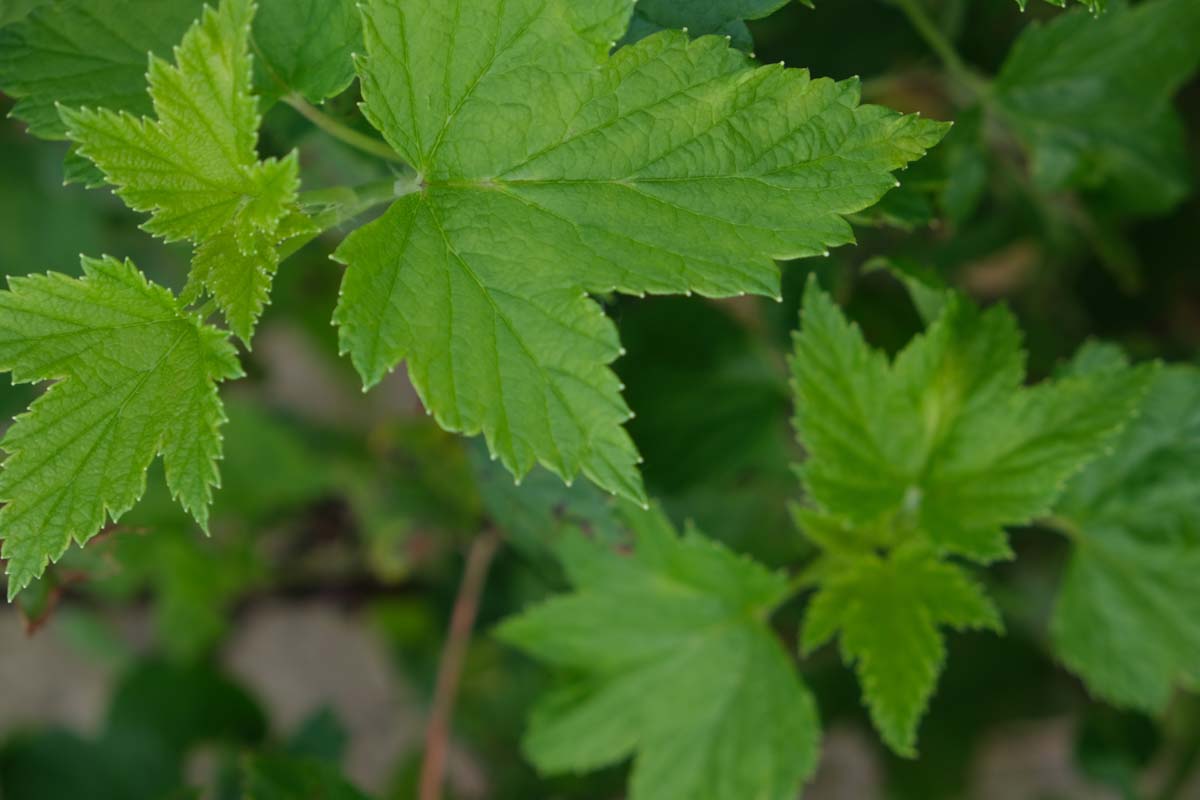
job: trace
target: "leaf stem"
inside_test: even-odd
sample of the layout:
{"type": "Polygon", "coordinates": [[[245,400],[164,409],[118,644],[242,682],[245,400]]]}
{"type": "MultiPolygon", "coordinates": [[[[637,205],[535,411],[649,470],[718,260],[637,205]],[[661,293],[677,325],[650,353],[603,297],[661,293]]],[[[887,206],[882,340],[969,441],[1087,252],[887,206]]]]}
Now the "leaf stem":
{"type": "Polygon", "coordinates": [[[368,183],[355,188],[342,186],[300,193],[299,202],[309,213],[315,229],[311,232],[288,240],[279,247],[280,261],[285,260],[324,233],[340,226],[378,205],[389,202],[406,193],[415,176],[405,173],[394,178],[368,183]]]}
{"type": "Polygon", "coordinates": [[[973,96],[978,97],[987,93],[987,84],[985,80],[974,73],[963,60],[953,45],[927,11],[921,0],[890,0],[903,13],[918,34],[941,60],[947,71],[955,80],[973,96]]]}
{"type": "Polygon", "coordinates": [[[368,154],[391,162],[405,164],[404,159],[385,142],[351,128],[318,109],[298,94],[292,93],[283,96],[282,100],[324,132],[348,145],[368,154]]]}
{"type": "Polygon", "coordinates": [[[195,312],[203,322],[217,310],[217,303],[216,299],[210,297],[205,303],[196,309],[195,312]]]}
{"type": "Polygon", "coordinates": [[[432,708],[426,732],[425,749],[421,770],[419,800],[440,800],[445,774],[451,721],[466,654],[488,571],[501,540],[499,532],[490,528],[478,536],[471,546],[453,610],[447,637],[439,665],[432,708]]]}

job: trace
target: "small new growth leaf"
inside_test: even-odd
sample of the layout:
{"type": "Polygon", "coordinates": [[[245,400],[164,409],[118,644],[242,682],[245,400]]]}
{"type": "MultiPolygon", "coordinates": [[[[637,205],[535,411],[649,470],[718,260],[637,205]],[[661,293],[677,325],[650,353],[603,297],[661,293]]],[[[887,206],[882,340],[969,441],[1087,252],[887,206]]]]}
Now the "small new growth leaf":
{"type": "Polygon", "coordinates": [[[1130,419],[1154,374],[1154,366],[1077,374],[1024,389],[1025,357],[1015,319],[1001,306],[981,312],[961,297],[945,290],[929,308],[939,316],[893,360],[868,346],[858,328],[850,323],[814,279],[806,290],[792,365],[797,404],[796,427],[808,457],[799,470],[810,504],[795,516],[825,556],[805,625],[804,646],[810,650],[839,634],[844,661],[855,665],[871,715],[887,743],[901,755],[914,756],[917,725],[933,693],[945,653],[939,627],[999,629],[999,618],[979,587],[958,567],[941,559],[953,553],[984,563],[1010,555],[1004,527],[1026,523],[1049,512],[1065,481],[1100,453],[1130,419]]]}
{"type": "Polygon", "coordinates": [[[255,6],[248,0],[224,0],[216,11],[208,7],[175,50],[175,66],[152,55],[148,79],[156,120],[105,109],[60,109],[69,137],[79,145],[79,152],[96,164],[131,208],[151,214],[143,228],[168,241],[188,240],[197,245],[186,299],[206,291],[216,300],[234,333],[248,343],[265,304],[279,263],[279,244],[310,229],[310,222],[297,210],[298,164],[295,152],[282,160],[259,161],[255,147],[260,118],[251,83],[252,67],[248,41],[255,6]]]}

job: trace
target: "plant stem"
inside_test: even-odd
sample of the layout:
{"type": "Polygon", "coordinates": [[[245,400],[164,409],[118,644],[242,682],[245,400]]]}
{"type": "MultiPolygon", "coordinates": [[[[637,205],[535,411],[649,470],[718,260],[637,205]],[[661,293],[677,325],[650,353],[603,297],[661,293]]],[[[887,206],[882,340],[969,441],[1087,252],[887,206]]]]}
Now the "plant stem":
{"type": "Polygon", "coordinates": [[[986,93],[987,84],[968,67],[952,44],[929,14],[923,4],[923,0],[892,0],[893,4],[903,12],[915,30],[940,59],[948,72],[958,83],[974,96],[980,96],[986,93]]]}
{"type": "Polygon", "coordinates": [[[437,675],[434,698],[426,733],[425,748],[420,780],[419,800],[440,800],[445,773],[451,721],[465,658],[490,564],[500,544],[500,533],[493,529],[484,532],[475,539],[468,554],[464,574],[459,587],[437,675]]]}
{"type": "Polygon", "coordinates": [[[217,310],[217,302],[215,298],[210,298],[202,305],[196,309],[195,313],[198,314],[201,320],[206,320],[213,312],[217,310]]]}
{"type": "Polygon", "coordinates": [[[355,188],[347,187],[336,187],[302,193],[299,199],[302,206],[309,208],[325,208],[310,215],[315,229],[311,232],[285,241],[279,248],[280,261],[287,259],[323,233],[344,224],[377,205],[389,202],[409,191],[409,184],[413,184],[413,175],[402,175],[397,178],[373,182],[355,188]]]}
{"type": "Polygon", "coordinates": [[[355,130],[326,114],[312,105],[300,95],[293,93],[283,97],[283,101],[323,131],[346,144],[370,155],[396,163],[405,163],[402,157],[383,141],[355,130]]]}

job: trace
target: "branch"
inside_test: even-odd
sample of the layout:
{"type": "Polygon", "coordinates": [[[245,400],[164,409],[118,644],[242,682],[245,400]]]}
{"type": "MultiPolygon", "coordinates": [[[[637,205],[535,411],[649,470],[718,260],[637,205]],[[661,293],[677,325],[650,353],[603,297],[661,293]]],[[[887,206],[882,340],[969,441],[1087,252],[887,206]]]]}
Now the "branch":
{"type": "Polygon", "coordinates": [[[501,540],[499,532],[490,528],[475,539],[468,554],[465,571],[458,591],[437,675],[434,698],[426,733],[425,749],[421,772],[419,800],[440,800],[445,774],[451,722],[464,662],[488,570],[501,540]]]}

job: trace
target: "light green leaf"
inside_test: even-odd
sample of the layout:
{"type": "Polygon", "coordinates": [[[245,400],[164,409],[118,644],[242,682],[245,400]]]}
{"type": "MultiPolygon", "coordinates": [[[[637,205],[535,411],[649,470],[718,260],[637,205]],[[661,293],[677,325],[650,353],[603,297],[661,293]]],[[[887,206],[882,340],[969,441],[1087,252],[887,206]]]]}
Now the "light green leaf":
{"type": "Polygon", "coordinates": [[[347,89],[355,77],[351,54],[362,49],[361,21],[355,0],[259,0],[259,9],[255,19],[253,38],[260,91],[265,103],[290,92],[295,92],[316,104],[347,89]]]}
{"type": "Polygon", "coordinates": [[[790,0],[638,0],[624,42],[634,42],[663,29],[686,29],[691,36],[714,35],[729,36],[736,47],[748,51],[753,50],[753,41],[745,20],[761,19],[781,9],[790,0]]]}
{"type": "Polygon", "coordinates": [[[581,471],[607,490],[643,500],[635,448],[620,425],[630,416],[608,364],[621,353],[616,331],[588,293],[699,293],[712,296],[779,292],[778,260],[816,254],[853,239],[844,215],[871,205],[896,183],[890,174],[940,139],[946,126],[859,103],[858,83],[812,80],[805,71],[753,67],[745,56],[712,36],[691,43],[683,34],[663,32],[609,55],[632,10],[632,0],[579,4],[561,0],[465,1],[441,10],[413,0],[372,0],[365,5],[366,56],[359,64],[367,118],[418,172],[412,193],[397,202],[381,219],[352,234],[336,254],[348,267],[336,316],[342,343],[369,387],[403,360],[426,405],[446,429],[484,435],[506,466],[520,477],[539,461],[567,480],[581,471]]]}
{"type": "Polygon", "coordinates": [[[145,91],[148,54],[167,55],[203,9],[202,0],[60,0],[37,9],[28,18],[0,32],[0,90],[18,100],[11,114],[29,125],[30,132],[42,138],[65,139],[66,128],[55,106],[108,108],[143,115],[151,111],[151,101],[145,91]]]}
{"type": "Polygon", "coordinates": [[[818,725],[813,704],[782,647],[763,620],[788,594],[787,579],[692,532],[680,540],[660,513],[629,510],[625,513],[638,538],[634,554],[620,555],[579,534],[565,541],[562,552],[575,592],[546,602],[502,624],[500,637],[571,676],[570,681],[537,706],[525,744],[526,752],[542,772],[553,773],[594,769],[635,756],[630,789],[631,800],[792,800],[816,763],[818,725]]]}
{"type": "Polygon", "coordinates": [[[1152,711],[1164,709],[1176,685],[1195,687],[1200,679],[1200,592],[1195,591],[1200,568],[1200,413],[1200,369],[1179,366],[1164,369],[1156,378],[1137,418],[1116,443],[1112,453],[1092,465],[1072,482],[1055,509],[1064,527],[1072,531],[1073,550],[1051,624],[1055,651],[1067,666],[1082,677],[1092,692],[1117,704],[1152,711]]]}
{"type": "Polygon", "coordinates": [[[277,245],[307,230],[307,222],[297,209],[298,163],[294,152],[284,159],[259,161],[255,146],[260,119],[255,96],[251,92],[251,64],[248,43],[254,5],[248,0],[224,0],[217,11],[206,8],[202,18],[188,31],[176,53],[177,67],[153,57],[149,72],[149,92],[157,117],[156,121],[106,109],[60,109],[71,139],[78,143],[80,153],[95,163],[131,208],[152,214],[144,229],[168,241],[189,240],[198,245],[188,298],[207,290],[217,302],[234,333],[248,343],[267,299],[280,258],[277,245]]]}
{"type": "Polygon", "coordinates": [[[981,313],[961,297],[949,296],[939,319],[890,363],[884,354],[869,348],[857,327],[847,321],[830,298],[812,281],[804,297],[801,332],[796,335],[792,365],[797,401],[797,430],[808,455],[801,477],[813,503],[856,524],[884,524],[898,539],[915,534],[942,549],[985,562],[1009,553],[1003,527],[1027,523],[1048,512],[1066,480],[1102,449],[1132,415],[1152,375],[1152,368],[1070,377],[1024,389],[1024,356],[1015,319],[1001,306],[981,313]]]}
{"type": "Polygon", "coordinates": [[[998,613],[981,588],[957,566],[940,561],[928,547],[909,545],[895,549],[887,558],[870,556],[849,560],[835,560],[808,609],[802,637],[804,650],[811,651],[838,635],[844,661],[855,666],[871,716],[889,746],[902,756],[915,757],[916,728],[931,698],[946,656],[940,625],[961,629],[1002,630],[998,613]]]}
{"type": "Polygon", "coordinates": [[[1047,25],[1030,24],[1014,46],[994,85],[994,103],[1031,151],[1034,179],[1050,190],[1074,187],[1096,192],[1113,206],[1130,212],[1157,213],[1171,209],[1191,190],[1182,122],[1172,107],[1172,97],[1200,63],[1200,4],[1192,0],[1152,0],[1130,7],[1122,2],[1097,18],[1081,10],[1059,16],[1047,25]]]}
{"type": "Polygon", "coordinates": [[[0,474],[0,534],[8,566],[10,598],[41,574],[49,561],[58,559],[72,541],[87,542],[109,518],[115,520],[132,507],[145,490],[145,472],[156,454],[163,457],[169,490],[202,526],[206,524],[221,451],[219,428],[225,418],[215,384],[243,374],[226,335],[185,312],[169,291],[149,283],[130,262],[84,259],[84,277],[76,280],[59,274],[9,279],[9,289],[0,293],[0,369],[11,371],[14,382],[57,381],[7,432],[1,445],[8,454],[0,474]]]}

